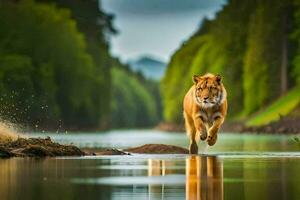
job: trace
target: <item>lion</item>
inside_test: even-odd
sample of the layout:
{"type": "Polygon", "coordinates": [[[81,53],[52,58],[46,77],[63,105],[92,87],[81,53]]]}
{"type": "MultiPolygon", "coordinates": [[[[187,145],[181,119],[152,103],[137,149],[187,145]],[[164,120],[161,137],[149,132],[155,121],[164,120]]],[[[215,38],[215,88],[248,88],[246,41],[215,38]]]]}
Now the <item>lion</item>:
{"type": "Polygon", "coordinates": [[[222,83],[222,79],[220,75],[216,75],[209,73],[202,76],[196,75],[193,76],[193,80],[194,84],[187,93],[184,98],[183,104],[185,124],[186,130],[190,140],[189,150],[191,154],[198,154],[198,148],[197,144],[199,140],[199,138],[204,141],[205,140],[211,146],[215,144],[217,140],[217,133],[225,119],[227,112],[227,94],[225,89],[222,83]]]}

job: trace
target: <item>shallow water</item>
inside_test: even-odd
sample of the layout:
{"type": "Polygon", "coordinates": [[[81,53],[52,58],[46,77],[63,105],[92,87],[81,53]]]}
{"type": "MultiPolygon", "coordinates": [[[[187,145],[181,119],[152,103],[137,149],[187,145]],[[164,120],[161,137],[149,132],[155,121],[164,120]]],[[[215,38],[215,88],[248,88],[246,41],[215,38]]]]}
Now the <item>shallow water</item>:
{"type": "MultiPolygon", "coordinates": [[[[221,199],[300,199],[300,149],[294,142],[291,135],[284,136],[276,135],[253,135],[221,134],[216,146],[207,148],[204,144],[200,144],[202,150],[208,148],[205,152],[200,150],[200,156],[178,155],[147,155],[87,157],[78,157],[37,159],[19,158],[0,160],[0,199],[138,199],[212,199],[216,200],[221,199]]],[[[85,148],[94,148],[115,147],[122,148],[136,146],[148,143],[154,143],[173,144],[186,147],[187,143],[186,135],[181,134],[139,130],[141,131],[114,131],[101,134],[97,133],[91,134],[60,134],[50,135],[54,140],[64,143],[73,143],[85,148]]]]}

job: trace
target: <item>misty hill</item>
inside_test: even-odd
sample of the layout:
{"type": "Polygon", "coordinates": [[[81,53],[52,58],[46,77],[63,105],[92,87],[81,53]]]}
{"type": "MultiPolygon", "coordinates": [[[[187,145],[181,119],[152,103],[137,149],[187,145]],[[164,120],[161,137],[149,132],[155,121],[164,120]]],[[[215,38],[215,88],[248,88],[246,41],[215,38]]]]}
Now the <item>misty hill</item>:
{"type": "Polygon", "coordinates": [[[146,56],[142,56],[144,57],[141,57],[136,60],[129,61],[128,64],[131,69],[136,72],[139,71],[147,78],[156,80],[160,80],[163,76],[165,72],[166,67],[166,63],[163,62],[154,58],[146,56]]]}

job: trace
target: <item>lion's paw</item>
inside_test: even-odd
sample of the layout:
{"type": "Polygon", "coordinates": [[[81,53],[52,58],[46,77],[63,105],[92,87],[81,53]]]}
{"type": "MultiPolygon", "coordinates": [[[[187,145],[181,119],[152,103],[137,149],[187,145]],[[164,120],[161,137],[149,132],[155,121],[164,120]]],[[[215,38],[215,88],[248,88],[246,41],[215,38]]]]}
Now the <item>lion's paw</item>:
{"type": "Polygon", "coordinates": [[[214,136],[214,137],[210,135],[207,137],[207,142],[209,146],[212,146],[216,143],[217,139],[217,135],[214,136]]]}
{"type": "Polygon", "coordinates": [[[194,142],[190,144],[189,151],[190,154],[198,154],[198,148],[197,143],[194,142]]]}
{"type": "Polygon", "coordinates": [[[206,140],[207,136],[207,135],[206,131],[205,133],[201,133],[200,138],[202,141],[206,140]]]}

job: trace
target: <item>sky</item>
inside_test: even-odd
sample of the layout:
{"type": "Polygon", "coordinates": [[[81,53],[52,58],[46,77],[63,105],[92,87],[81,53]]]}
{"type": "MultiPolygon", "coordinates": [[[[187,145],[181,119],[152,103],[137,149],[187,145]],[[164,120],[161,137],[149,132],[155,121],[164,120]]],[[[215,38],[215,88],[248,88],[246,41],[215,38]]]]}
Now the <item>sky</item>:
{"type": "Polygon", "coordinates": [[[115,14],[114,25],[120,33],[110,39],[110,50],[113,55],[119,57],[122,62],[126,62],[130,60],[134,60],[141,56],[147,55],[156,58],[165,62],[168,62],[173,53],[180,47],[181,43],[188,39],[199,27],[204,17],[213,18],[216,12],[222,8],[226,1],[224,0],[101,0],[101,5],[105,12],[115,14]]]}

